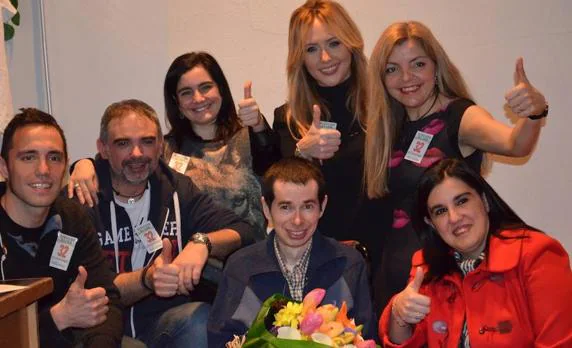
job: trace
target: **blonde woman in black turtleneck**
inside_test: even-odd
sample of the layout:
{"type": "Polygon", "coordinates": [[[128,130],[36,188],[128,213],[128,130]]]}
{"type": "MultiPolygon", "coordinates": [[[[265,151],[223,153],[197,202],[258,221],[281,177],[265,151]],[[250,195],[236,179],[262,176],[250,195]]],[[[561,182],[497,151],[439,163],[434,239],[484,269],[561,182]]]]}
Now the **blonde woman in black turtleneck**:
{"type": "Polygon", "coordinates": [[[273,127],[280,137],[280,149],[283,157],[298,156],[314,160],[320,164],[326,180],[329,204],[320,222],[320,229],[322,233],[340,240],[356,239],[365,242],[364,238],[355,230],[363,195],[362,185],[364,137],[363,129],[366,100],[366,58],[363,52],[363,39],[356,25],[342,6],[333,1],[310,0],[293,12],[290,20],[287,64],[288,86],[288,98],[286,104],[276,108],[273,127]]]}

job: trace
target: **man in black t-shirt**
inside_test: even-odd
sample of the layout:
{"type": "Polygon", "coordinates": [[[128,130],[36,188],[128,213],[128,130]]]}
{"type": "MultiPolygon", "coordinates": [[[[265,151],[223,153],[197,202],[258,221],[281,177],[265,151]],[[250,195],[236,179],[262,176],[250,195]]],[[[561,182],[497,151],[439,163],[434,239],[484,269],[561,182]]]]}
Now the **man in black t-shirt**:
{"type": "Polygon", "coordinates": [[[55,291],[39,301],[40,347],[69,347],[79,345],[86,347],[118,347],[121,338],[122,322],[118,290],[113,284],[114,273],[107,268],[93,225],[81,206],[59,195],[67,164],[67,148],[63,132],[53,117],[36,109],[24,109],[10,121],[5,130],[0,155],[0,173],[7,181],[0,184],[0,249],[2,253],[0,267],[2,279],[52,277],[55,291]]]}

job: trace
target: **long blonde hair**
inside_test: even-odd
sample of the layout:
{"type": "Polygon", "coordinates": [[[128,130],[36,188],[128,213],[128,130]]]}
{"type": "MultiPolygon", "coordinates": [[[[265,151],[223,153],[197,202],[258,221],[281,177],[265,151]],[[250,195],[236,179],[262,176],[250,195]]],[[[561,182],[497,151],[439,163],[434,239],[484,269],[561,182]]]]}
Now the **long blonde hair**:
{"type": "Polygon", "coordinates": [[[368,198],[378,198],[384,196],[388,191],[387,183],[388,167],[392,150],[406,117],[406,111],[402,104],[389,95],[384,83],[385,72],[389,57],[395,47],[410,39],[415,40],[432,60],[436,66],[436,77],[438,92],[449,98],[461,98],[472,99],[464,81],[459,71],[451,61],[438,41],[424,24],[414,21],[393,23],[382,33],[373,50],[369,63],[369,85],[367,125],[367,131],[364,155],[365,159],[364,178],[368,198]]]}
{"type": "Polygon", "coordinates": [[[294,139],[299,139],[305,135],[312,123],[312,105],[317,103],[327,120],[331,115],[326,106],[321,103],[316,90],[317,83],[304,66],[305,42],[316,18],[325,24],[351,53],[352,57],[350,83],[350,92],[346,104],[353,112],[355,121],[365,124],[367,101],[367,60],[363,52],[364,44],[362,36],[357,26],[343,7],[335,1],[321,0],[310,0],[292,13],[289,26],[287,69],[288,83],[288,98],[286,116],[286,123],[294,139]]]}

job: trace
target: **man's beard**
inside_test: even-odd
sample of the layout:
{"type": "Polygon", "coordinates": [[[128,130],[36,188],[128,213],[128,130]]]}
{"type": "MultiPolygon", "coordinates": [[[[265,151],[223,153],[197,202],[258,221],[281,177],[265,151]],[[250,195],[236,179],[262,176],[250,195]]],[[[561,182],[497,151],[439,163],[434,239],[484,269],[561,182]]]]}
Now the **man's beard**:
{"type": "Polygon", "coordinates": [[[148,157],[141,157],[137,158],[130,158],[123,161],[121,165],[121,172],[115,175],[120,181],[127,184],[136,185],[142,184],[147,182],[150,176],[154,171],[156,169],[156,165],[153,165],[152,159],[148,157]],[[136,173],[134,174],[130,172],[129,166],[133,165],[140,165],[147,166],[148,170],[144,173],[136,173]]]}

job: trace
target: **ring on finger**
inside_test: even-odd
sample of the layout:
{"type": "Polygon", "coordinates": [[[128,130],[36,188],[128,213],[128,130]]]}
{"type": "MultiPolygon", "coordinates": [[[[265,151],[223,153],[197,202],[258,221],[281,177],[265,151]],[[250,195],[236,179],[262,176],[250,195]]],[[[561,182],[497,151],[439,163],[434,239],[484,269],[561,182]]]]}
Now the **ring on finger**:
{"type": "Polygon", "coordinates": [[[75,182],[73,186],[74,188],[75,189],[76,189],[80,187],[80,184],[76,182],[76,184],[75,182]]]}

